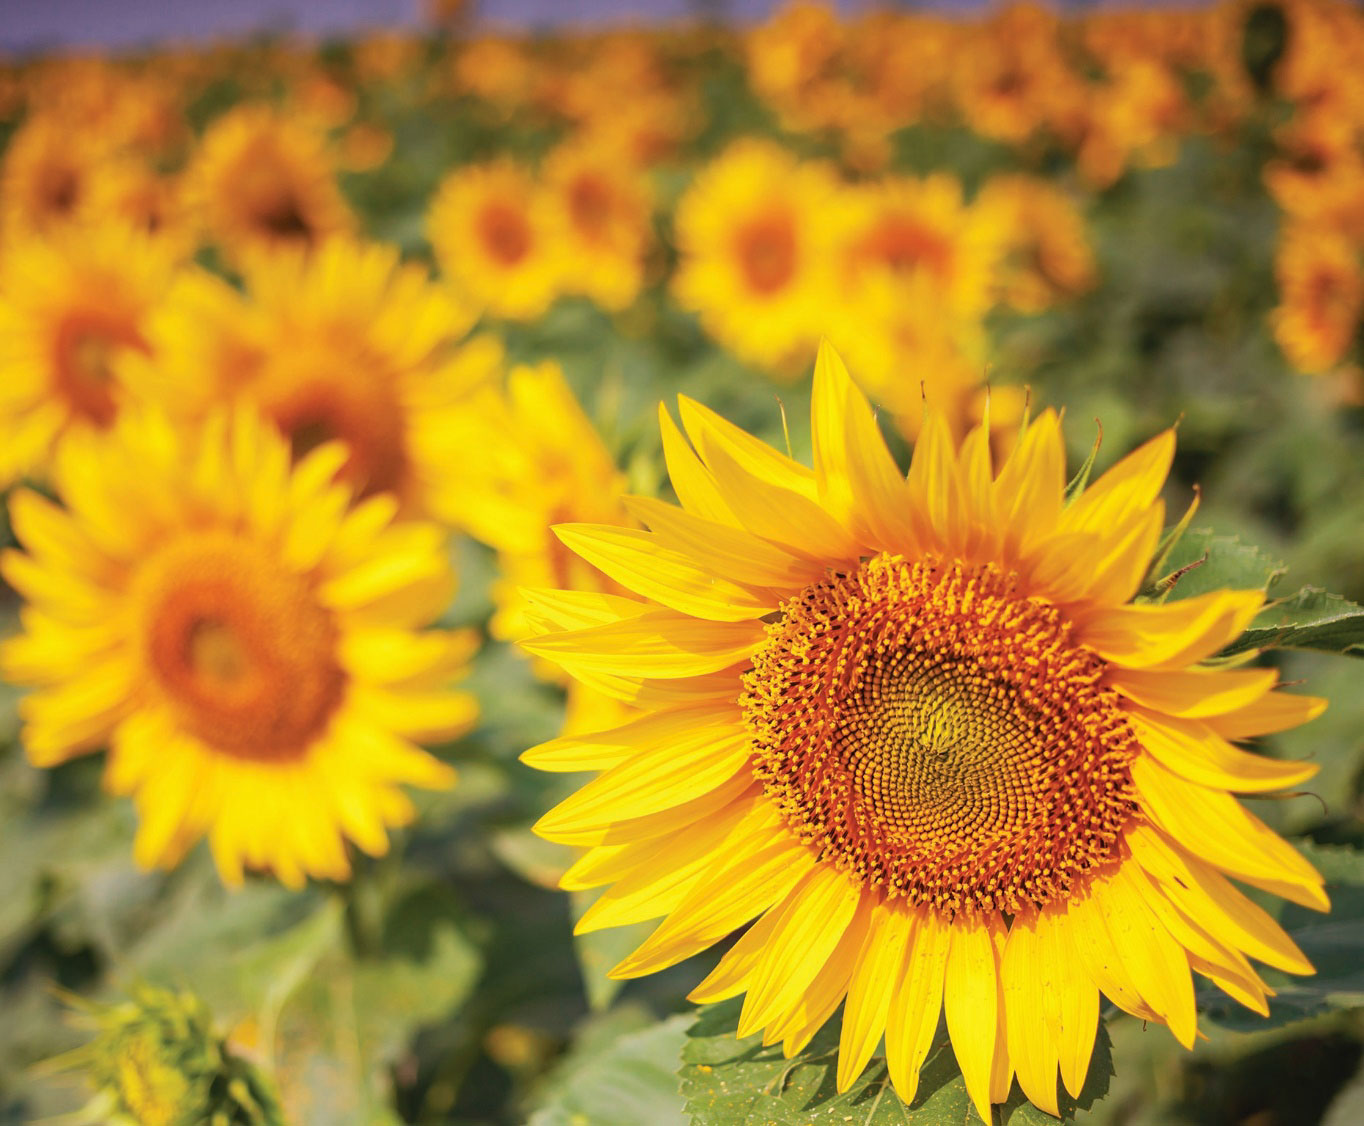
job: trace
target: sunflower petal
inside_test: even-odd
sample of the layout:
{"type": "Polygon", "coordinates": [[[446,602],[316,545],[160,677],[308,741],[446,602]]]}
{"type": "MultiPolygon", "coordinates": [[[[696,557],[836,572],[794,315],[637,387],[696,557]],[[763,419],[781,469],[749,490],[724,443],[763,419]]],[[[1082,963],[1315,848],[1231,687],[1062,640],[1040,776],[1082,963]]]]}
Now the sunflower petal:
{"type": "Polygon", "coordinates": [[[970,1098],[983,1119],[991,1122],[990,1083],[996,1049],[996,1037],[1006,1032],[998,1026],[999,991],[997,958],[990,925],[982,921],[958,919],[951,924],[944,987],[944,1005],[949,1035],[970,1098]]]}
{"type": "Polygon", "coordinates": [[[1278,760],[1238,749],[1199,721],[1160,717],[1140,709],[1129,709],[1127,714],[1138,739],[1149,755],[1167,769],[1187,780],[1203,786],[1243,793],[1267,792],[1302,783],[1314,776],[1319,768],[1315,763],[1278,760]]]}
{"type": "Polygon", "coordinates": [[[621,585],[678,612],[713,621],[743,621],[761,617],[776,607],[776,598],[759,594],[705,571],[686,555],[662,546],[654,534],[622,527],[564,524],[555,526],[552,531],[570,549],[621,585]]]}
{"type": "Polygon", "coordinates": [[[1084,622],[1080,638],[1107,660],[1131,668],[1176,667],[1191,664],[1208,657],[1241,635],[1264,603],[1263,591],[1218,591],[1166,604],[1134,604],[1098,610],[1084,622]]]}

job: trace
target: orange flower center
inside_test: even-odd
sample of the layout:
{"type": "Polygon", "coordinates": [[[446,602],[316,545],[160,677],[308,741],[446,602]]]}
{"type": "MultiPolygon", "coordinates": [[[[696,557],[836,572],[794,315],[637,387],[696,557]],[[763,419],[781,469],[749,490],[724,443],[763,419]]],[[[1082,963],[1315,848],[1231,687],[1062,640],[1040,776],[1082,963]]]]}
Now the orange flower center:
{"type": "Polygon", "coordinates": [[[151,684],[172,709],[181,725],[209,746],[235,757],[256,761],[282,761],[299,758],[325,730],[343,695],[345,679],[336,657],[337,630],[329,612],[318,603],[306,579],[288,571],[259,546],[223,531],[190,534],[171,543],[145,564],[136,578],[145,663],[151,684]]]}
{"type": "Polygon", "coordinates": [[[233,196],[237,199],[248,224],[270,238],[305,244],[311,242],[314,236],[313,224],[309,220],[284,158],[269,144],[261,143],[252,147],[249,155],[238,163],[231,190],[233,196]]]}
{"type": "Polygon", "coordinates": [[[74,414],[101,427],[109,426],[116,413],[114,359],[119,352],[130,349],[146,351],[147,347],[132,316],[124,315],[111,303],[108,307],[73,311],[58,323],[54,339],[53,374],[55,389],[66,401],[69,408],[74,414]]]}
{"type": "Polygon", "coordinates": [[[531,231],[525,214],[521,209],[504,202],[490,201],[483,206],[479,215],[478,232],[488,255],[503,266],[515,266],[529,253],[531,246],[531,231]]]}
{"type": "Polygon", "coordinates": [[[573,179],[568,192],[569,208],[574,225],[585,238],[592,241],[602,241],[608,230],[613,208],[613,194],[610,184],[596,174],[586,172],[573,179]]]}
{"type": "Polygon", "coordinates": [[[394,379],[360,349],[336,348],[332,353],[319,356],[315,347],[301,349],[298,362],[283,357],[260,381],[263,413],[273,420],[288,439],[296,460],[328,441],[341,440],[348,446],[348,457],[340,476],[362,496],[391,491],[402,499],[410,481],[405,419],[394,379]]]}
{"type": "Polygon", "coordinates": [[[864,252],[874,260],[899,273],[908,273],[920,266],[938,277],[946,277],[951,264],[951,245],[946,238],[909,215],[889,214],[882,218],[870,232],[864,244],[864,252]]]}
{"type": "Polygon", "coordinates": [[[736,238],[735,251],[745,279],[752,290],[764,296],[770,295],[784,288],[795,275],[797,260],[797,243],[794,221],[789,214],[780,213],[753,219],[738,230],[736,238]]]}
{"type": "Polygon", "coordinates": [[[1137,745],[1114,692],[1100,685],[1106,663],[1070,638],[1070,628],[1053,605],[1018,595],[1013,577],[990,563],[976,568],[932,559],[911,562],[882,553],[848,573],[833,574],[787,600],[745,676],[742,702],[756,751],[757,773],[795,834],[870,886],[945,913],[1017,910],[1067,897],[1096,869],[1115,859],[1119,834],[1136,809],[1129,767],[1137,745]]]}

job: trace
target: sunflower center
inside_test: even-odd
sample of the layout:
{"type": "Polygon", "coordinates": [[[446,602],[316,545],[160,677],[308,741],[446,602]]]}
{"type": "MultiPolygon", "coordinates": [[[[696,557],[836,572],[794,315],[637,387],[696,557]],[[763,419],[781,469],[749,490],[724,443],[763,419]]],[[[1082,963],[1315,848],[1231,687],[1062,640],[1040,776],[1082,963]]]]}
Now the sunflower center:
{"type": "Polygon", "coordinates": [[[58,324],[54,342],[54,377],[56,388],[75,414],[101,427],[110,425],[116,413],[114,361],[119,352],[130,349],[145,350],[146,345],[130,318],[122,318],[113,307],[106,310],[73,312],[58,324]]]}
{"type": "Polygon", "coordinates": [[[568,194],[570,210],[574,224],[582,235],[589,240],[600,240],[607,230],[612,210],[613,197],[610,186],[596,175],[586,173],[574,178],[568,194]]]}
{"type": "Polygon", "coordinates": [[[890,897],[902,896],[949,914],[998,910],[1010,912],[1069,896],[1090,872],[1114,859],[1120,832],[1135,808],[1129,766],[1137,745],[1113,691],[1101,686],[1105,662],[1070,638],[1070,627],[1052,605],[1018,594],[1013,576],[989,563],[975,568],[931,558],[912,562],[882,553],[850,572],[834,574],[785,601],[744,679],[743,707],[754,742],[758,774],[794,832],[831,860],[890,897]]]}
{"type": "Polygon", "coordinates": [[[919,267],[924,267],[937,276],[945,276],[949,271],[951,251],[949,243],[939,234],[908,216],[889,216],[878,225],[869,238],[867,248],[869,255],[897,273],[908,273],[919,267]]]}
{"type": "Polygon", "coordinates": [[[529,254],[531,243],[531,235],[527,219],[521,210],[503,202],[490,202],[483,207],[480,217],[479,229],[486,251],[491,257],[504,266],[514,266],[529,254]]]}
{"type": "Polygon", "coordinates": [[[736,251],[745,278],[751,289],[760,294],[769,295],[785,287],[795,274],[797,250],[796,235],[791,215],[780,214],[755,219],[738,231],[736,251]]]}
{"type": "Polygon", "coordinates": [[[252,226],[271,237],[287,241],[310,242],[314,232],[296,192],[286,164],[280,154],[268,145],[257,145],[239,165],[233,190],[252,226]]]}
{"type": "Polygon", "coordinates": [[[318,603],[305,579],[287,571],[258,546],[223,532],[190,534],[168,545],[141,568],[137,580],[144,658],[152,682],[185,727],[210,746],[245,760],[281,761],[299,757],[324,730],[342,697],[345,679],[336,657],[337,631],[329,612],[318,603]]]}
{"type": "Polygon", "coordinates": [[[340,475],[361,497],[389,491],[402,496],[410,480],[404,412],[398,400],[395,382],[374,360],[363,355],[363,349],[350,350],[340,347],[320,355],[315,348],[300,348],[297,360],[282,356],[275,367],[264,376],[260,384],[267,390],[262,407],[289,441],[296,461],[327,441],[342,440],[349,453],[340,475]]]}

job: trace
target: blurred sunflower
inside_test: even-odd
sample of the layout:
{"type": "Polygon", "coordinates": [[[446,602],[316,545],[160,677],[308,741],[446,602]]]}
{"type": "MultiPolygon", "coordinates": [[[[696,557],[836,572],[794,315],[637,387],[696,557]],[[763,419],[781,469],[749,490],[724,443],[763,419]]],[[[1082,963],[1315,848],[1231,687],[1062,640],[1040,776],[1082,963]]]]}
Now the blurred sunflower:
{"type": "Polygon", "coordinates": [[[1001,229],[1005,254],[995,278],[1001,300],[1021,311],[1035,314],[1055,304],[1058,300],[1083,293],[1096,284],[1096,266],[1084,219],[1073,201],[1057,186],[1043,179],[1018,173],[990,178],[982,188],[975,204],[980,210],[994,213],[1001,229]]]}
{"type": "Polygon", "coordinates": [[[643,283],[644,261],[652,233],[653,196],[647,181],[641,173],[610,150],[596,145],[565,145],[551,153],[542,174],[551,202],[555,246],[565,259],[564,292],[584,295],[607,310],[621,310],[633,303],[643,283]]]}
{"type": "Polygon", "coordinates": [[[282,430],[297,457],[325,441],[342,440],[349,452],[341,475],[362,497],[390,491],[409,512],[426,512],[426,497],[442,474],[439,435],[422,432],[434,425],[427,416],[466,394],[470,386],[493,374],[501,360],[501,349],[489,339],[461,353],[454,346],[470,325],[470,314],[418,264],[402,264],[396,247],[334,239],[311,255],[278,255],[247,270],[247,288],[264,321],[265,356],[256,378],[243,388],[258,409],[282,430]]]}
{"type": "Polygon", "coordinates": [[[442,271],[460,295],[495,316],[516,320],[533,320],[545,312],[562,290],[561,260],[555,249],[547,199],[525,170],[505,159],[493,163],[458,168],[443,180],[434,197],[427,217],[427,233],[442,271]]]}
{"type": "Polygon", "coordinates": [[[640,513],[652,532],[573,525],[557,530],[565,543],[639,597],[531,592],[543,616],[561,628],[525,644],[585,681],[650,711],[622,728],[533,747],[523,758],[541,769],[603,772],[537,823],[541,836],[589,848],[562,880],[568,889],[610,884],[580,922],[579,931],[666,916],[647,941],[611,972],[626,979],[671,966],[752,923],[690,996],[706,1003],[746,992],[738,1033],[760,1029],[794,1055],[844,1002],[836,1086],[847,1090],[884,1036],[892,1085],[909,1103],[942,1013],[971,1098],[987,1121],[1016,1075],[1029,1100],[1057,1114],[1057,1070],[1067,1091],[1079,1092],[1093,1051],[1101,991],[1123,1010],[1166,1025],[1187,1048],[1197,1035],[1192,970],[1260,1013],[1268,991],[1245,955],[1297,974],[1312,971],[1289,937],[1226,878],[1230,876],[1315,909],[1328,906],[1317,871],[1231,796],[1300,784],[1316,767],[1249,754],[1232,741],[1293,726],[1319,713],[1322,700],[1273,692],[1277,672],[1201,664],[1239,635],[1264,603],[1263,591],[1218,591],[1167,604],[1135,602],[1163,531],[1162,487],[1175,446],[1168,431],[1124,459],[1068,505],[1060,420],[1050,411],[1032,421],[996,473],[982,428],[956,447],[939,416],[925,422],[907,478],[900,473],[842,364],[826,347],[816,367],[812,415],[815,470],[800,465],[684,397],[680,409],[689,444],[663,411],[666,462],[682,508],[651,504],[640,513]]]}
{"type": "Polygon", "coordinates": [[[992,305],[994,276],[1003,241],[1003,226],[995,212],[969,207],[963,199],[960,181],[952,174],[939,172],[923,178],[890,177],[850,193],[857,203],[857,218],[848,235],[844,257],[849,287],[867,280],[883,280],[912,287],[916,278],[928,279],[927,292],[942,315],[958,318],[979,318],[992,305]]]}
{"type": "Polygon", "coordinates": [[[734,144],[698,174],[676,207],[675,236],[681,259],[672,283],[678,303],[696,312],[707,331],[744,361],[779,370],[815,343],[817,329],[838,293],[829,268],[848,222],[848,201],[830,167],[818,162],[801,162],[775,143],[745,139],[734,144]]]}
{"type": "Polygon", "coordinates": [[[72,129],[68,123],[51,115],[34,114],[18,129],[6,147],[0,167],[0,233],[6,241],[32,234],[48,234],[69,223],[89,217],[91,181],[107,155],[105,147],[89,131],[72,129]]]}
{"type": "Polygon", "coordinates": [[[126,158],[105,162],[92,178],[90,190],[91,210],[100,221],[121,221],[163,243],[179,259],[188,258],[197,248],[200,232],[180,178],[159,173],[138,158],[126,158]]]}
{"type": "Polygon", "coordinates": [[[413,742],[452,739],[472,725],[476,702],[445,685],[465,667],[474,643],[465,633],[420,630],[444,610],[454,587],[441,533],[433,525],[395,522],[392,497],[356,503],[334,477],[346,455],[338,444],[317,449],[291,469],[287,444],[249,414],[213,419],[202,432],[174,428],[160,415],[127,411],[107,433],[74,434],[62,448],[53,476],[66,510],[25,489],[12,494],[9,515],[24,552],[6,552],[0,570],[28,604],[22,611],[23,633],[0,648],[5,677],[38,688],[21,702],[24,745],[33,764],[48,767],[107,744],[106,787],[133,796],[140,822],[133,853],[142,865],[171,867],[205,834],[224,882],[240,884],[245,868],[267,868],[293,888],[310,876],[343,880],[350,872],[346,838],[374,856],[388,849],[387,828],[409,822],[415,810],[398,786],[449,787],[455,773],[413,742]]]}
{"type": "Polygon", "coordinates": [[[42,473],[55,442],[73,428],[109,426],[126,394],[117,369],[126,354],[149,351],[145,328],[149,314],[171,280],[174,259],[168,248],[118,222],[65,231],[48,239],[31,237],[9,244],[0,258],[0,424],[7,438],[0,448],[0,486],[28,472],[42,473]]]}
{"type": "Polygon", "coordinates": [[[1364,302],[1364,273],[1361,269],[1358,250],[1334,230],[1305,224],[1289,225],[1282,234],[1275,265],[1281,303],[1269,315],[1275,340],[1291,364],[1299,371],[1317,374],[1337,364],[1346,354],[1354,340],[1364,302]]]}
{"type": "Polygon", "coordinates": [[[255,251],[312,246],[330,236],[352,230],[355,220],[335,181],[333,163],[321,134],[297,118],[284,116],[263,105],[243,104],[222,115],[206,130],[188,173],[192,198],[215,244],[235,262],[243,262],[255,251]]]}
{"type": "Polygon", "coordinates": [[[249,403],[283,433],[297,458],[323,442],[342,440],[348,453],[340,475],[360,496],[391,492],[407,514],[425,515],[429,493],[444,479],[452,452],[442,434],[443,410],[459,403],[472,387],[493,376],[501,362],[501,348],[491,338],[456,347],[471,319],[446,290],[433,284],[423,266],[401,263],[398,248],[337,238],[308,253],[298,250],[257,257],[245,268],[246,296],[205,273],[189,274],[174,287],[149,327],[156,354],[127,373],[129,384],[182,417],[201,419],[226,398],[249,403]]]}
{"type": "MultiPolygon", "coordinates": [[[[533,611],[522,594],[523,589],[550,587],[615,595],[625,590],[563,545],[550,529],[555,523],[574,522],[633,525],[622,501],[626,483],[601,438],[569,388],[557,363],[547,362],[512,369],[505,390],[485,387],[457,412],[450,412],[440,430],[450,456],[462,458],[456,472],[449,473],[433,504],[439,516],[496,550],[499,576],[491,587],[496,608],[490,623],[491,635],[503,641],[520,641],[535,632],[533,611]]],[[[570,686],[565,730],[589,730],[620,719],[620,709],[613,700],[569,679],[550,661],[535,661],[537,674],[570,686]]]]}

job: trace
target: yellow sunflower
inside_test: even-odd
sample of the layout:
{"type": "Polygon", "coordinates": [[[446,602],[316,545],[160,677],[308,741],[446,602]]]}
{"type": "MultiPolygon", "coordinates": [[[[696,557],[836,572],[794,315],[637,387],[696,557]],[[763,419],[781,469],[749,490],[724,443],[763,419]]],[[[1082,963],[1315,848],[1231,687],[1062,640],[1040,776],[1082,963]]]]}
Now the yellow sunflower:
{"type": "Polygon", "coordinates": [[[408,822],[415,810],[399,786],[449,787],[454,773],[413,741],[451,739],[471,726],[476,703],[446,685],[465,666],[474,643],[464,633],[421,630],[447,606],[453,587],[442,534],[434,525],[395,522],[391,497],[355,503],[334,477],[346,453],[336,443],[320,448],[291,469],[287,444],[248,414],[215,417],[201,432],[174,428],[163,416],[129,410],[107,431],[73,435],[62,448],[53,475],[65,509],[25,490],[12,495],[10,517],[25,552],[6,552],[0,571],[28,603],[22,611],[23,633],[0,647],[0,666],[8,680],[37,688],[21,702],[24,745],[33,764],[46,767],[107,745],[106,787],[133,797],[140,822],[133,853],[141,865],[171,867],[205,834],[224,882],[241,883],[244,868],[270,869],[290,887],[310,876],[344,880],[351,870],[345,840],[376,856],[388,847],[387,828],[408,822]]]}
{"type": "Polygon", "coordinates": [[[510,161],[504,160],[457,169],[448,175],[437,190],[427,218],[428,235],[443,274],[461,295],[495,316],[516,320],[533,320],[545,312],[562,291],[562,261],[554,246],[548,199],[525,170],[510,161]]]}
{"type": "Polygon", "coordinates": [[[247,104],[234,108],[212,124],[203,137],[188,174],[192,198],[214,242],[232,261],[241,262],[255,251],[293,247],[310,247],[332,235],[351,231],[355,220],[335,181],[333,161],[322,134],[297,118],[281,115],[266,106],[247,104]]]}
{"type": "Polygon", "coordinates": [[[884,281],[909,288],[920,278],[927,279],[926,293],[934,301],[935,314],[956,318],[979,318],[992,305],[995,271],[1003,246],[1005,228],[996,212],[966,205],[958,178],[941,172],[923,178],[891,177],[849,193],[857,202],[856,217],[844,247],[845,286],[853,289],[866,282],[884,281]]]}
{"type": "Polygon", "coordinates": [[[584,295],[607,310],[621,310],[633,303],[643,283],[645,257],[652,235],[653,196],[645,176],[616,153],[600,145],[572,144],[559,147],[548,159],[542,175],[551,200],[555,244],[565,260],[564,291],[584,295]]]}
{"type": "Polygon", "coordinates": [[[171,279],[174,256],[167,247],[118,222],[64,231],[49,238],[28,237],[9,245],[0,259],[0,424],[6,439],[0,446],[0,486],[25,473],[42,472],[55,442],[73,428],[109,426],[126,393],[117,371],[124,356],[149,350],[144,328],[149,314],[171,279]]]}
{"type": "Polygon", "coordinates": [[[977,208],[994,213],[1001,228],[1005,253],[1003,262],[994,279],[1002,299],[1020,311],[1037,313],[1064,299],[1091,289],[1096,282],[1096,266],[1083,215],[1068,195],[1050,181],[1022,174],[1007,174],[988,179],[977,198],[977,208]]]}
{"type": "Polygon", "coordinates": [[[1283,353],[1297,370],[1308,373],[1320,373],[1341,362],[1353,343],[1364,306],[1364,277],[1358,250],[1335,230],[1305,223],[1288,226],[1282,234],[1275,265],[1281,303],[1269,314],[1272,332],[1283,353]]]}
{"type": "Polygon", "coordinates": [[[200,271],[184,276],[149,325],[155,353],[129,370],[127,381],[180,416],[202,418],[225,398],[249,403],[282,431],[297,457],[326,441],[343,440],[348,452],[340,474],[361,496],[392,492],[408,514],[425,514],[429,493],[440,485],[452,453],[442,433],[443,414],[501,367],[501,347],[489,338],[457,346],[470,318],[419,264],[401,264],[397,248],[336,238],[307,253],[297,249],[254,258],[245,269],[245,296],[200,271]]]}
{"type": "Polygon", "coordinates": [[[649,711],[624,727],[533,747],[523,759],[539,769],[602,772],[537,823],[542,837],[587,847],[562,886],[609,885],[578,925],[581,932],[664,916],[654,933],[611,972],[625,979],[667,968],[751,924],[690,997],[707,1003],[745,993],[739,1035],[759,1029],[793,1055],[844,1002],[837,1085],[846,1090],[884,1037],[891,1081],[908,1103],[942,1012],[972,1100],[986,1119],[1016,1078],[1034,1104],[1057,1113],[1057,1078],[1078,1093],[1096,1040],[1100,990],[1121,1009],[1167,1026],[1186,1047],[1197,1035],[1192,970],[1262,1013],[1268,992],[1246,955],[1294,973],[1312,970],[1290,939],[1228,877],[1321,910],[1328,906],[1317,871],[1231,796],[1300,784],[1316,767],[1252,755],[1234,741],[1299,724],[1320,712],[1322,700],[1273,692],[1276,672],[1203,663],[1239,635],[1264,603],[1263,591],[1219,591],[1170,603],[1134,602],[1163,531],[1161,491],[1175,443],[1168,431],[1124,459],[1068,505],[1060,420],[1050,410],[1031,422],[997,471],[981,428],[956,447],[940,417],[925,422],[907,477],[898,470],[841,361],[826,347],[816,366],[812,418],[815,469],[797,464],[690,400],[680,401],[684,434],[661,412],[667,466],[682,506],[632,501],[649,530],[562,526],[561,539],[636,596],[531,592],[542,620],[558,628],[525,644],[585,681],[649,711]]]}
{"type": "Polygon", "coordinates": [[[811,326],[820,324],[838,293],[829,268],[848,220],[848,199],[830,168],[820,162],[803,162],[770,141],[744,140],[737,142],[699,173],[676,207],[675,231],[680,260],[672,285],[679,303],[698,314],[707,331],[740,358],[760,366],[779,369],[816,344],[811,326]]]}
{"type": "Polygon", "coordinates": [[[48,234],[67,224],[90,217],[91,182],[108,156],[108,148],[85,131],[72,129],[68,123],[53,116],[34,115],[16,132],[4,151],[3,162],[0,166],[0,233],[7,240],[32,234],[48,234]]]}

